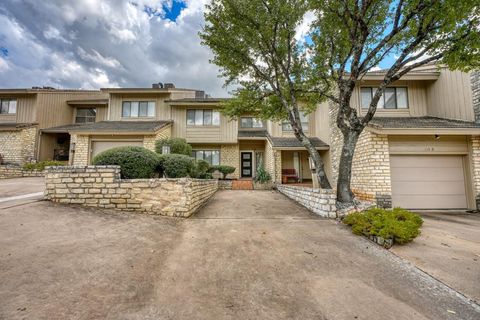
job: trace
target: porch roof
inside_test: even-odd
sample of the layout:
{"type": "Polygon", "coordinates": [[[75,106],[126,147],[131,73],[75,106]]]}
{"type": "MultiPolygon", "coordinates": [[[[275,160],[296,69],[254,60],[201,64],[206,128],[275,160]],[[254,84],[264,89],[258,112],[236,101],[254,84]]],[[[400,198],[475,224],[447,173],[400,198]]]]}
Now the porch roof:
{"type": "Polygon", "coordinates": [[[94,134],[96,133],[100,134],[105,133],[131,133],[152,134],[172,123],[172,121],[103,121],[87,124],[73,124],[43,129],[42,132],[53,133],[69,132],[80,133],[90,133],[94,134]]]}
{"type": "Polygon", "coordinates": [[[22,123],[10,122],[6,122],[4,123],[0,123],[0,131],[18,131],[24,129],[22,128],[26,128],[34,126],[38,124],[39,123],[22,123]]]}
{"type": "Polygon", "coordinates": [[[472,121],[458,120],[427,116],[421,117],[374,117],[369,124],[369,130],[376,131],[387,134],[410,134],[414,133],[419,134],[423,133],[428,134],[434,134],[438,133],[449,134],[480,134],[480,124],[472,121]]]}
{"type": "Polygon", "coordinates": [[[266,130],[242,130],[238,131],[238,138],[241,139],[264,139],[266,138],[268,134],[266,130]]]}
{"type": "MultiPolygon", "coordinates": [[[[304,149],[304,147],[297,138],[293,137],[276,137],[268,136],[268,138],[271,143],[273,148],[281,150],[284,149],[288,150],[297,149],[304,149]]],[[[316,137],[309,137],[310,141],[317,150],[329,150],[329,145],[324,142],[316,137]]]]}

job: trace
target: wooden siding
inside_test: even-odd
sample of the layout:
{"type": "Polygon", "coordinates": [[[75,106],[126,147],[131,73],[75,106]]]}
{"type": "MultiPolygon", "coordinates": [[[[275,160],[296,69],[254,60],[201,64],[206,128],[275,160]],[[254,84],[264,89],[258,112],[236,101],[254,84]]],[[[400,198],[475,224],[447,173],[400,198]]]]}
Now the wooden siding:
{"type": "Polygon", "coordinates": [[[31,123],[36,122],[35,95],[21,95],[16,94],[12,95],[0,95],[0,98],[17,99],[17,110],[16,114],[0,114],[0,122],[8,122],[27,123],[31,123]]]}
{"type": "MultiPolygon", "coordinates": [[[[282,125],[280,122],[276,122],[268,121],[267,126],[268,133],[272,136],[277,137],[295,137],[293,131],[285,131],[282,129],[282,125]]],[[[308,115],[309,129],[304,131],[307,135],[308,136],[315,136],[316,130],[316,125],[315,123],[316,119],[315,112],[313,112],[308,115]]]]}
{"type": "Polygon", "coordinates": [[[432,116],[471,121],[474,121],[474,114],[472,102],[472,91],[471,89],[470,74],[458,71],[450,71],[446,69],[443,69],[438,80],[434,82],[430,82],[427,88],[428,114],[432,116]]]}
{"type": "Polygon", "coordinates": [[[330,145],[330,134],[331,132],[329,118],[329,107],[328,102],[324,102],[319,105],[316,110],[314,114],[315,121],[314,131],[312,131],[314,135],[326,143],[330,145]]]}
{"type": "Polygon", "coordinates": [[[48,128],[72,123],[74,115],[75,108],[67,104],[67,100],[84,99],[100,99],[105,98],[105,94],[99,92],[79,91],[61,91],[57,92],[53,91],[47,92],[39,92],[37,95],[36,107],[37,111],[37,118],[36,120],[39,124],[39,129],[48,128]]]}
{"type": "Polygon", "coordinates": [[[190,143],[236,143],[238,134],[238,124],[236,120],[230,120],[222,114],[220,116],[220,126],[187,126],[186,121],[186,109],[202,109],[204,108],[209,109],[212,107],[183,107],[177,106],[172,108],[172,118],[174,122],[173,125],[172,136],[184,138],[190,143]]]}
{"type": "Polygon", "coordinates": [[[424,136],[389,136],[389,149],[392,154],[468,154],[468,145],[466,136],[439,136],[439,139],[435,139],[435,136],[431,135],[424,136]]]}
{"type": "MultiPolygon", "coordinates": [[[[410,116],[415,117],[427,115],[427,98],[426,89],[427,81],[397,81],[391,87],[407,87],[409,109],[377,109],[375,116],[382,117],[401,117],[410,116]]],[[[366,109],[362,109],[360,106],[360,91],[361,87],[374,87],[379,84],[379,82],[371,81],[363,81],[358,84],[354,90],[351,101],[351,107],[356,108],[360,115],[366,114],[366,109]]]]}
{"type": "Polygon", "coordinates": [[[159,120],[169,120],[172,118],[171,111],[171,107],[164,101],[171,98],[168,93],[149,93],[127,94],[119,94],[115,93],[110,95],[109,118],[110,121],[139,121],[146,120],[144,121],[159,120]],[[155,117],[133,118],[122,118],[122,101],[155,101],[156,107],[155,117]]]}

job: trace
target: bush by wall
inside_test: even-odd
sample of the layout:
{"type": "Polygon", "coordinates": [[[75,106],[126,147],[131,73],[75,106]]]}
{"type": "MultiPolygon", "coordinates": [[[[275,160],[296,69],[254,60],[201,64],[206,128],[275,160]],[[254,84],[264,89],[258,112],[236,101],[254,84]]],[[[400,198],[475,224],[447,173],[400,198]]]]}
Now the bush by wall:
{"type": "Polygon", "coordinates": [[[343,220],[344,223],[352,227],[352,232],[359,235],[380,237],[384,239],[393,239],[394,243],[404,244],[411,241],[420,234],[420,227],[422,226],[423,222],[422,218],[418,215],[405,209],[397,208],[390,210],[374,208],[358,213],[353,213],[346,216],[343,220]]]}
{"type": "Polygon", "coordinates": [[[32,163],[27,163],[23,165],[23,170],[30,171],[35,171],[33,170],[42,171],[48,166],[64,166],[65,164],[65,162],[55,161],[40,161],[42,162],[32,163]]]}
{"type": "Polygon", "coordinates": [[[263,166],[262,166],[258,168],[256,172],[255,181],[261,183],[267,183],[271,181],[271,175],[267,172],[263,166]]]}
{"type": "Polygon", "coordinates": [[[228,174],[231,174],[237,169],[234,167],[223,165],[214,165],[216,166],[211,166],[209,170],[211,174],[212,173],[216,171],[220,172],[222,175],[222,179],[225,180],[228,174]]]}
{"type": "Polygon", "coordinates": [[[160,154],[162,154],[162,150],[163,146],[170,146],[170,154],[180,154],[188,156],[192,156],[192,149],[191,145],[188,144],[185,139],[181,138],[169,138],[165,139],[162,139],[155,142],[155,151],[160,154]]]}
{"type": "Polygon", "coordinates": [[[194,175],[195,165],[195,159],[189,156],[180,154],[164,154],[160,156],[159,168],[160,167],[162,173],[168,178],[177,178],[190,177],[194,175]]]}
{"type": "Polygon", "coordinates": [[[124,146],[126,147],[119,147],[110,149],[100,153],[93,160],[93,165],[117,165],[121,167],[121,177],[124,179],[143,179],[152,178],[158,175],[159,163],[159,156],[154,152],[141,147],[124,146]]]}

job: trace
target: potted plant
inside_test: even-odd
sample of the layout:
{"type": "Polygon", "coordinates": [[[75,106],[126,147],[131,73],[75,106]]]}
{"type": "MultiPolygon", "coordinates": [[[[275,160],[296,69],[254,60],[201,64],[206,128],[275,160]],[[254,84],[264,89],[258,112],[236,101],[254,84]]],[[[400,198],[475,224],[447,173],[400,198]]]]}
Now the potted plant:
{"type": "Polygon", "coordinates": [[[263,166],[261,166],[256,170],[256,175],[254,179],[254,189],[257,190],[269,190],[273,188],[273,184],[271,180],[271,175],[267,172],[263,166]]]}

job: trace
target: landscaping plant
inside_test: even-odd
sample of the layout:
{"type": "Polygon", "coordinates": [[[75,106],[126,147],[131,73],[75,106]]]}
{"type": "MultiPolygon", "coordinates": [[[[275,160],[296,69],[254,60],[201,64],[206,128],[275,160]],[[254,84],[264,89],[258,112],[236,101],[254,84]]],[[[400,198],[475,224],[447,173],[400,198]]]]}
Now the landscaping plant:
{"type": "Polygon", "coordinates": [[[168,178],[177,178],[190,177],[195,176],[196,167],[197,165],[195,159],[189,156],[181,154],[162,154],[160,158],[159,166],[162,173],[168,178]]]}
{"type": "Polygon", "coordinates": [[[155,149],[157,153],[162,154],[162,150],[163,146],[169,146],[170,148],[170,154],[180,154],[188,156],[191,156],[192,152],[192,148],[190,144],[187,143],[185,139],[181,138],[165,138],[167,139],[162,139],[155,142],[155,149]]]}
{"type": "Polygon", "coordinates": [[[346,216],[343,220],[344,223],[352,227],[352,233],[359,235],[363,235],[368,237],[373,236],[381,237],[385,239],[393,239],[394,243],[403,244],[411,241],[420,234],[420,227],[422,226],[423,222],[422,218],[417,214],[401,208],[396,208],[389,210],[377,208],[373,208],[359,213],[353,213],[346,216]]]}
{"type": "Polygon", "coordinates": [[[216,166],[211,166],[209,171],[212,173],[216,171],[220,172],[222,175],[222,180],[226,180],[226,178],[228,174],[231,174],[236,171],[235,167],[223,165],[214,165],[216,166]]]}
{"type": "Polygon", "coordinates": [[[43,161],[35,163],[27,163],[23,165],[23,169],[29,171],[37,170],[38,171],[42,171],[48,166],[64,166],[65,164],[64,162],[48,160],[47,161],[43,161]]]}
{"type": "Polygon", "coordinates": [[[143,179],[152,178],[158,175],[159,159],[159,155],[154,152],[142,147],[126,146],[124,147],[120,147],[109,149],[98,154],[93,160],[93,165],[117,165],[121,167],[121,177],[124,179],[143,179]]]}
{"type": "Polygon", "coordinates": [[[263,166],[260,166],[257,170],[256,172],[255,181],[263,184],[271,181],[271,175],[267,172],[263,166]]]}

